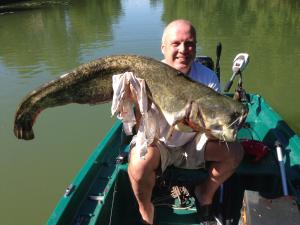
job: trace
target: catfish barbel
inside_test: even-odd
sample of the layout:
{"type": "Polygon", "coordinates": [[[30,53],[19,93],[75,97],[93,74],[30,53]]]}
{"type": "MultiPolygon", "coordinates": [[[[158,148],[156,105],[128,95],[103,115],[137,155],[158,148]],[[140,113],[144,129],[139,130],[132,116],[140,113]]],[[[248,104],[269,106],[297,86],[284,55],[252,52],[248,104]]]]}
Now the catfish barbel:
{"type": "Polygon", "coordinates": [[[144,79],[150,91],[149,98],[155,103],[165,116],[168,122],[173,128],[177,125],[182,125],[190,127],[195,131],[203,131],[207,132],[215,138],[226,141],[231,141],[235,140],[237,131],[247,115],[248,110],[243,104],[216,92],[212,89],[203,85],[193,81],[179,71],[159,61],[146,57],[131,55],[122,55],[118,56],[109,56],[92,61],[82,65],[70,72],[60,76],[58,79],[48,82],[36,90],[32,91],[21,103],[15,115],[14,129],[14,133],[17,138],[22,139],[29,140],[34,138],[33,125],[39,113],[46,108],[64,105],[69,103],[90,104],[99,104],[111,101],[113,96],[112,81],[112,75],[131,72],[140,78],[144,79]]]}

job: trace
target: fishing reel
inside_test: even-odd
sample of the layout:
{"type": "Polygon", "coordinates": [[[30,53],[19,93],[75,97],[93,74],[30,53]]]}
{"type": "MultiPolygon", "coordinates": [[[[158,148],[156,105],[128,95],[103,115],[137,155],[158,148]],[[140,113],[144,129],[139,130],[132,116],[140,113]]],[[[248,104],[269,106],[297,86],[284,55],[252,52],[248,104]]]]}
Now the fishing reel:
{"type": "Polygon", "coordinates": [[[238,84],[233,97],[235,100],[244,102],[248,102],[249,100],[247,97],[245,89],[243,89],[243,82],[242,75],[242,71],[244,71],[249,62],[249,54],[245,53],[239,53],[234,59],[232,69],[233,73],[230,79],[226,84],[224,90],[224,92],[228,92],[230,89],[236,76],[239,76],[239,79],[238,84]]]}

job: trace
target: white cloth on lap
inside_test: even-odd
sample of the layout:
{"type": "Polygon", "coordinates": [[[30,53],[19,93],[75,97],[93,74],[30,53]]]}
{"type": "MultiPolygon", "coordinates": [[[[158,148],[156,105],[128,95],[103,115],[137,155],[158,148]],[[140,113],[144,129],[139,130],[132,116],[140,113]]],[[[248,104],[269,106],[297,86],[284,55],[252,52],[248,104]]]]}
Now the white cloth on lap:
{"type": "Polygon", "coordinates": [[[153,110],[154,104],[152,103],[149,110],[148,98],[145,81],[136,77],[130,72],[126,72],[123,74],[113,75],[113,88],[114,92],[111,110],[112,115],[117,115],[117,118],[123,122],[123,127],[126,134],[128,135],[132,134],[132,129],[136,123],[136,120],[134,112],[134,104],[129,97],[131,95],[130,91],[134,91],[137,98],[137,104],[142,116],[140,124],[135,141],[137,149],[139,149],[141,158],[146,155],[148,145],[154,141],[155,137],[158,138],[157,132],[159,131],[157,123],[156,113],[153,110]]]}

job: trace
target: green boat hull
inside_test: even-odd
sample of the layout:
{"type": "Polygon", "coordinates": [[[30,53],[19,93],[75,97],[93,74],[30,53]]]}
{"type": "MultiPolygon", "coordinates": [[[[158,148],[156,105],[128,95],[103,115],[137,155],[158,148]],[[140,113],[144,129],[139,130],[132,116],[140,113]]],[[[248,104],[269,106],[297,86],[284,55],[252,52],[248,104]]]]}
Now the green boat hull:
{"type": "MultiPolygon", "coordinates": [[[[126,137],[122,131],[121,121],[117,121],[89,158],[58,203],[48,221],[48,225],[60,224],[119,225],[134,224],[139,215],[136,202],[131,189],[127,173],[127,161],[116,163],[116,157],[128,152],[131,137],[126,137]]],[[[237,224],[240,217],[244,190],[254,190],[269,198],[282,196],[282,188],[280,174],[274,144],[277,140],[282,144],[284,152],[285,166],[288,182],[289,194],[295,196],[299,203],[300,172],[300,137],[294,133],[278,114],[269,106],[261,96],[253,94],[249,96],[249,114],[246,121],[247,128],[242,128],[238,135],[238,139],[252,139],[261,141],[269,147],[270,151],[263,159],[255,163],[246,156],[234,175],[224,184],[224,197],[223,202],[226,206],[225,213],[226,217],[237,224]]],[[[164,192],[159,180],[154,192],[153,197],[156,207],[156,216],[161,224],[197,224],[196,208],[191,197],[184,207],[180,207],[178,200],[170,198],[169,194],[164,192]]],[[[191,187],[205,178],[206,172],[202,170],[187,170],[170,168],[162,179],[164,184],[173,185],[187,184],[191,187]]]]}

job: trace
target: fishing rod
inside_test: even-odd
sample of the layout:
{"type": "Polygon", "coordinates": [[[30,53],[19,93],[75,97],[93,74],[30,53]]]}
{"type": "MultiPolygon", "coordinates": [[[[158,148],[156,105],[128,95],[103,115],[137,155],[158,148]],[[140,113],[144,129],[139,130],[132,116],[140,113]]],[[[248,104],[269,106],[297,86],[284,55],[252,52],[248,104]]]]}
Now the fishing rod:
{"type": "Polygon", "coordinates": [[[221,42],[218,42],[216,49],[216,61],[215,72],[218,78],[218,79],[220,83],[220,58],[222,49],[222,45],[221,42]]]}

